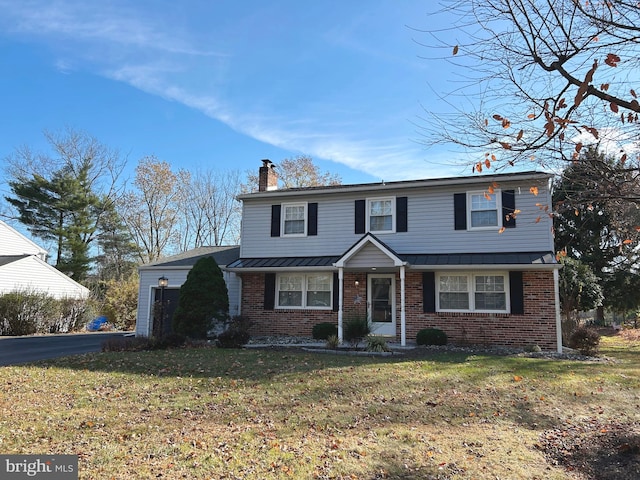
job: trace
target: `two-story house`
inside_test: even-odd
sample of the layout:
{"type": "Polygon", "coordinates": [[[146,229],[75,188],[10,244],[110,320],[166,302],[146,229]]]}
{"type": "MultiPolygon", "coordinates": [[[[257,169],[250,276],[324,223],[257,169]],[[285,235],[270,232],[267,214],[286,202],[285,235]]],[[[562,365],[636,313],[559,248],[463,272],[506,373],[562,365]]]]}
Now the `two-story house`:
{"type": "Polygon", "coordinates": [[[551,219],[544,211],[551,205],[551,174],[533,172],[278,190],[276,169],[266,160],[259,171],[259,191],[240,196],[243,206],[240,258],[226,266],[241,279],[240,312],[252,320],[255,335],[285,334],[310,336],[314,324],[335,321],[341,338],[343,322],[352,314],[368,315],[375,334],[390,336],[403,344],[414,340],[418,331],[431,326],[444,330],[452,343],[523,346],[537,344],[545,350],[561,350],[561,336],[558,287],[558,265],[555,259],[551,219]]]}

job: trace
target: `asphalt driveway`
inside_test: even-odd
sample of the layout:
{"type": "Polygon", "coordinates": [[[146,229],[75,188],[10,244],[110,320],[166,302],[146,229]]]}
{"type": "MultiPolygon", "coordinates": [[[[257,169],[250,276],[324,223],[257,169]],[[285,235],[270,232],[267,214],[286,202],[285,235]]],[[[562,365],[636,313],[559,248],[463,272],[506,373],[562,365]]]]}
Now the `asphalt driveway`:
{"type": "Polygon", "coordinates": [[[100,351],[103,342],[107,339],[131,334],[131,332],[91,332],[93,333],[47,335],[12,337],[0,337],[0,366],[17,365],[41,360],[100,351]]]}

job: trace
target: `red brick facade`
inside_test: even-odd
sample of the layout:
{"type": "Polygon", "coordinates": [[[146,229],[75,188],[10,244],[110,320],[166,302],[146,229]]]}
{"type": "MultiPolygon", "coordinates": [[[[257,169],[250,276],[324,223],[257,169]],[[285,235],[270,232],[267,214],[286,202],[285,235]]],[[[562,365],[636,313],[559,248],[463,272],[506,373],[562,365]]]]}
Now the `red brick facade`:
{"type": "MultiPolygon", "coordinates": [[[[523,272],[524,314],[520,315],[507,314],[423,312],[422,272],[407,272],[405,284],[406,338],[408,343],[414,342],[418,331],[424,328],[434,327],[443,330],[452,344],[472,344],[517,346],[538,345],[544,350],[557,350],[556,316],[553,272],[549,270],[523,272]]],[[[332,310],[284,309],[264,310],[264,273],[242,273],[241,313],[253,322],[252,335],[291,335],[310,336],[314,325],[321,322],[337,322],[338,313],[332,310]]],[[[354,313],[366,314],[367,298],[366,277],[364,273],[344,273],[344,316],[354,313]],[[362,299],[358,304],[356,297],[362,299]]],[[[400,340],[401,323],[400,318],[401,293],[399,274],[396,274],[396,340],[400,340]]]]}

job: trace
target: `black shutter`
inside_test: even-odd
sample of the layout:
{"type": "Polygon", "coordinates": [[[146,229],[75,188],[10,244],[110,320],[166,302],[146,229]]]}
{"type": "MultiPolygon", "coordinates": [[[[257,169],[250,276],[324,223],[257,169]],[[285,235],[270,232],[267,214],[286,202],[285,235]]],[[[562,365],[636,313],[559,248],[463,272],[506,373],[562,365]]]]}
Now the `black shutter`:
{"type": "Polygon", "coordinates": [[[281,210],[281,205],[272,205],[271,218],[271,237],[280,237],[281,210]]]}
{"type": "Polygon", "coordinates": [[[336,313],[339,309],[339,282],[338,273],[334,271],[333,276],[333,306],[332,310],[336,313]]]}
{"type": "Polygon", "coordinates": [[[318,217],[317,219],[318,209],[318,203],[309,203],[307,208],[308,212],[308,216],[307,235],[312,236],[317,235],[317,223],[318,217]]]}
{"type": "Polygon", "coordinates": [[[435,272],[423,272],[423,313],[431,313],[436,311],[436,303],[435,276],[435,272]]]}
{"type": "Polygon", "coordinates": [[[516,228],[516,218],[511,215],[515,210],[515,190],[502,190],[502,204],[503,226],[506,228],[516,228]]]}
{"type": "Polygon", "coordinates": [[[467,228],[466,193],[455,193],[454,196],[454,226],[455,230],[466,230],[467,228]]]}
{"type": "Polygon", "coordinates": [[[365,225],[366,215],[365,211],[366,205],[366,200],[355,200],[355,234],[365,234],[365,225]]]}
{"type": "Polygon", "coordinates": [[[396,232],[407,232],[408,230],[407,197],[396,197],[396,232]]]}
{"type": "Polygon", "coordinates": [[[524,314],[524,302],[523,275],[521,271],[511,271],[509,274],[510,296],[511,312],[513,314],[524,314]]]}
{"type": "Polygon", "coordinates": [[[264,280],[264,310],[274,310],[275,304],[276,277],[275,273],[266,273],[264,280]]]}

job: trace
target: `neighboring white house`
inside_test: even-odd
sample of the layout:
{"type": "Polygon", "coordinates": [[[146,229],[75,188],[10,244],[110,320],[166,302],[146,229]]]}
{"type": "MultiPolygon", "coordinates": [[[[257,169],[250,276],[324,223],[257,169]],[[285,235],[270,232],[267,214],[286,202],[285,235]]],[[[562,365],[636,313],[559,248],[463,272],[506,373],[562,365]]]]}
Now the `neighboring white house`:
{"type": "Polygon", "coordinates": [[[240,283],[235,273],[223,270],[225,266],[238,259],[240,246],[207,246],[197,248],[180,254],[164,258],[155,262],[139,267],[139,286],[136,328],[136,336],[149,337],[153,331],[153,304],[160,301],[162,294],[166,318],[171,319],[177,305],[179,289],[186,280],[189,272],[195,263],[201,258],[210,256],[214,258],[221,269],[227,286],[229,299],[229,314],[233,316],[239,314],[240,283]],[[163,277],[168,281],[164,291],[159,287],[158,280],[163,277]]]}
{"type": "Polygon", "coordinates": [[[91,291],[78,283],[46,262],[47,251],[2,221],[0,221],[0,295],[16,291],[27,291],[47,293],[55,298],[86,298],[91,291]]]}

